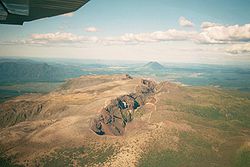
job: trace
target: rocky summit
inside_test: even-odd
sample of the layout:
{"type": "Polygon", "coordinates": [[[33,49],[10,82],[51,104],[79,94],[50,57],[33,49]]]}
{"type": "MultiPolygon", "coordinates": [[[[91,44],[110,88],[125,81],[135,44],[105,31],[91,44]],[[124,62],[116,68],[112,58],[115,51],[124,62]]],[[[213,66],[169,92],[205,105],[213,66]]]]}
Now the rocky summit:
{"type": "Polygon", "coordinates": [[[133,118],[137,108],[143,106],[151,95],[156,92],[156,82],[150,80],[146,80],[142,79],[140,84],[136,88],[136,92],[127,95],[123,95],[113,100],[111,100],[110,104],[102,109],[98,118],[93,120],[91,124],[91,129],[96,133],[100,135],[102,135],[109,134],[118,136],[124,134],[126,124],[132,121],[133,118]]]}

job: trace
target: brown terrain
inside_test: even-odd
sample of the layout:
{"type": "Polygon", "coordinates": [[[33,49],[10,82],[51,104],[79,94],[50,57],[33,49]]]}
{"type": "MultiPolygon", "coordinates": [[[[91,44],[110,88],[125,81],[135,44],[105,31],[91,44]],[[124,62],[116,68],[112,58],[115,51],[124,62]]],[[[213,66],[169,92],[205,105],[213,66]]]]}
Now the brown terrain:
{"type": "Polygon", "coordinates": [[[69,80],[57,90],[44,95],[36,94],[29,94],[20,96],[0,104],[0,145],[2,161],[10,166],[112,166],[116,167],[151,166],[205,166],[221,167],[238,166],[248,166],[250,162],[250,110],[250,96],[236,92],[207,87],[186,87],[168,82],[158,83],[150,79],[133,78],[128,75],[103,75],[99,76],[86,76],[69,80]]]}

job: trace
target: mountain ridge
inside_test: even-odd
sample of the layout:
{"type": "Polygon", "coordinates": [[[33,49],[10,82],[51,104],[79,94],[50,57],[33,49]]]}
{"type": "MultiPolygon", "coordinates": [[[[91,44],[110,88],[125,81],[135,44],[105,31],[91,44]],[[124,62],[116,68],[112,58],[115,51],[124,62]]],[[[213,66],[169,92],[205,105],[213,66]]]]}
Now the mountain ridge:
{"type": "Polygon", "coordinates": [[[166,81],[155,84],[152,80],[124,75],[90,75],[68,80],[60,89],[44,95],[34,94],[29,94],[17,97],[0,104],[0,115],[1,121],[0,136],[0,165],[2,153],[9,157],[13,157],[14,163],[27,166],[70,166],[97,166],[101,167],[134,166],[142,167],[149,166],[155,166],[159,167],[168,165],[174,167],[186,165],[196,167],[203,166],[208,167],[212,163],[222,167],[235,167],[233,163],[246,162],[246,158],[249,154],[249,115],[250,99],[242,94],[209,87],[186,87],[166,81]],[[92,120],[97,118],[93,125],[92,120]],[[233,161],[232,157],[237,157],[233,161]],[[105,136],[97,135],[98,133],[105,136]]]}

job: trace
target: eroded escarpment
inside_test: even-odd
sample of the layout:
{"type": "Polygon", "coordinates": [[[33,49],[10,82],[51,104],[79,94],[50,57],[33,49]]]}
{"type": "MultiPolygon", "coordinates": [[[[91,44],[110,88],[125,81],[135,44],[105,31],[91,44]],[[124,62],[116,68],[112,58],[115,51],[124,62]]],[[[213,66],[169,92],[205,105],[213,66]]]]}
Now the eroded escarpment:
{"type": "Polygon", "coordinates": [[[96,134],[101,135],[112,135],[119,136],[124,134],[125,128],[127,124],[133,120],[133,116],[136,111],[137,108],[143,106],[149,98],[149,97],[153,96],[156,91],[156,86],[157,86],[156,82],[155,82],[151,80],[141,79],[141,84],[136,87],[136,89],[135,93],[133,93],[126,95],[121,96],[113,100],[111,100],[110,104],[109,104],[101,110],[100,115],[92,120],[91,121],[90,127],[96,134]]]}

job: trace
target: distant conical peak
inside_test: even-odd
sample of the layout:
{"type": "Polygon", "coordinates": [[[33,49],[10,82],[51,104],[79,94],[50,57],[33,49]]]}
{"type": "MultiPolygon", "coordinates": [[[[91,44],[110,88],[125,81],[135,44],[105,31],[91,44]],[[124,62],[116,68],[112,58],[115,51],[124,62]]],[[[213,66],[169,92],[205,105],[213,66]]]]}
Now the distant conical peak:
{"type": "Polygon", "coordinates": [[[144,68],[155,69],[161,70],[159,69],[165,69],[165,67],[159,63],[155,61],[152,61],[143,66],[144,68]]]}

